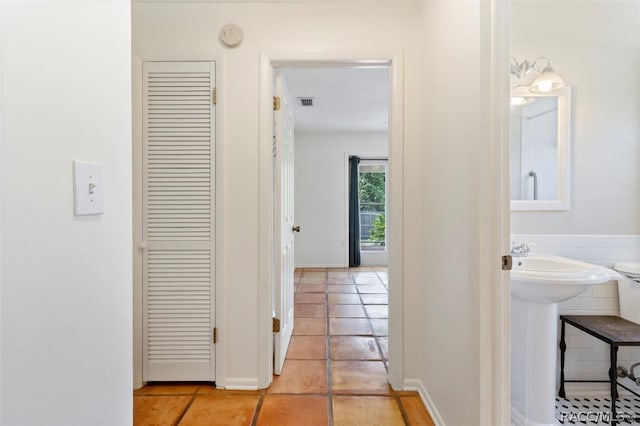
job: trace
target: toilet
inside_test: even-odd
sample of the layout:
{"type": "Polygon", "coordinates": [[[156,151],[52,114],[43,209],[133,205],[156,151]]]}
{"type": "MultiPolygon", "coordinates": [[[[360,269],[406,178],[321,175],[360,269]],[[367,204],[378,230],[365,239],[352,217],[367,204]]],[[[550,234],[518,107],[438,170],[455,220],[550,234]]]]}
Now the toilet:
{"type": "Polygon", "coordinates": [[[625,319],[640,324],[640,262],[624,262],[615,264],[614,269],[624,276],[624,280],[618,282],[620,309],[620,316],[625,319]]]}

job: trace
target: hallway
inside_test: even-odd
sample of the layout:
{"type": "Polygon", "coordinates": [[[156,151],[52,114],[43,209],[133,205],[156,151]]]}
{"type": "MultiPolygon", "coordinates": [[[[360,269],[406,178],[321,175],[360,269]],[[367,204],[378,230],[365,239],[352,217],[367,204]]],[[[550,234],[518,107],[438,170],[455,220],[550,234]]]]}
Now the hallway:
{"type": "Polygon", "coordinates": [[[304,269],[296,271],[295,320],[294,331],[282,374],[276,377],[269,389],[258,391],[232,391],[218,390],[208,384],[160,384],[147,386],[134,392],[134,425],[178,425],[182,426],[211,425],[305,425],[366,426],[427,425],[434,424],[416,392],[394,392],[387,383],[388,335],[388,276],[386,268],[361,267],[348,269],[304,269]]]}

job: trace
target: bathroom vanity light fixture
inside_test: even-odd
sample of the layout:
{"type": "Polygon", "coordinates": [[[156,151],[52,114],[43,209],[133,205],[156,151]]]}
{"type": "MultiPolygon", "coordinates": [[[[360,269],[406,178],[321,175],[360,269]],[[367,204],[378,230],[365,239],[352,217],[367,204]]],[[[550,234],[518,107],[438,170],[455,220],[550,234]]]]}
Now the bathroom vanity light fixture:
{"type": "MultiPolygon", "coordinates": [[[[511,89],[527,89],[531,92],[538,93],[545,93],[557,90],[565,86],[563,79],[551,67],[549,59],[545,57],[538,57],[532,62],[525,60],[519,64],[516,58],[511,57],[510,78],[511,76],[511,89]]],[[[517,98],[519,96],[511,94],[517,98]]]]}

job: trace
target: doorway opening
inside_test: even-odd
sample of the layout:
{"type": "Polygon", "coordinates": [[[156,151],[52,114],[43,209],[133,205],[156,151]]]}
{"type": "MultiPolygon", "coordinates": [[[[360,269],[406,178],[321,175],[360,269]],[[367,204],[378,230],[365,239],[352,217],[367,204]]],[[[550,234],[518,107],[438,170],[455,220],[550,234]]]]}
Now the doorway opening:
{"type": "Polygon", "coordinates": [[[281,72],[291,95],[295,122],[295,180],[295,204],[296,220],[303,231],[296,236],[295,267],[314,268],[318,267],[341,268],[352,266],[388,266],[388,260],[385,236],[388,183],[389,123],[389,69],[387,65],[372,66],[283,68],[281,72]],[[357,250],[356,260],[350,259],[357,250]]]}
{"type": "MultiPolygon", "coordinates": [[[[275,270],[275,314],[280,330],[275,336],[274,373],[281,372],[293,330],[294,270],[302,268],[334,268],[327,271],[361,265],[387,267],[385,228],[388,139],[388,66],[274,69],[274,164],[275,270]],[[356,166],[357,178],[353,179],[345,164],[345,158],[358,158],[357,162],[349,161],[349,168],[356,166]],[[346,261],[346,253],[360,249],[358,262],[346,261]],[[351,235],[359,235],[358,241],[352,241],[351,235]],[[352,198],[357,205],[353,207],[352,198]]],[[[385,285],[380,285],[380,290],[386,293],[385,285]]],[[[331,287],[324,291],[339,290],[331,287]]]]}
{"type": "MultiPolygon", "coordinates": [[[[295,259],[290,274],[296,268],[348,268],[349,215],[348,211],[349,169],[349,156],[358,155],[363,158],[363,180],[369,175],[383,185],[382,197],[372,201],[364,200],[362,206],[375,209],[365,213],[372,223],[366,225],[366,251],[374,254],[393,253],[389,258],[372,263],[390,269],[388,282],[394,281],[393,289],[396,305],[389,306],[389,382],[396,388],[402,388],[402,267],[401,244],[402,190],[401,174],[394,175],[394,170],[402,170],[402,155],[401,130],[390,125],[396,120],[400,123],[401,107],[401,61],[394,56],[388,60],[370,61],[364,65],[362,60],[328,61],[322,63],[268,58],[264,54],[262,65],[262,82],[270,81],[270,91],[263,90],[262,95],[269,100],[274,93],[274,75],[282,72],[295,111],[293,119],[295,123],[294,223],[301,231],[295,234],[295,259]],[[366,72],[383,75],[382,83],[363,90],[372,92],[379,91],[384,92],[384,112],[379,116],[365,108],[356,108],[351,111],[343,103],[333,107],[339,118],[313,122],[304,120],[314,114],[327,118],[326,111],[313,111],[314,107],[332,107],[324,97],[329,88],[323,91],[320,83],[323,79],[344,86],[367,79],[366,72]],[[348,128],[341,122],[354,116],[362,118],[367,128],[348,128]],[[298,85],[303,75],[312,76],[312,84],[298,85]],[[352,74],[348,78],[336,79],[337,74],[352,74]],[[330,234],[336,234],[337,238],[329,239],[330,234]],[[369,149],[360,150],[357,146],[364,146],[369,149]],[[373,121],[380,127],[372,128],[373,121]],[[326,126],[325,130],[313,126],[326,126]]],[[[273,292],[269,297],[273,304],[268,312],[280,319],[289,317],[286,312],[278,312],[278,299],[283,297],[281,275],[274,272],[282,265],[278,255],[279,248],[274,243],[270,248],[273,254],[271,267],[274,271],[272,286],[273,292]]],[[[277,172],[280,163],[271,156],[279,150],[272,128],[269,148],[271,171],[277,172]]],[[[282,233],[281,218],[277,217],[277,206],[272,205],[271,212],[274,240],[282,233]]],[[[282,190],[281,182],[273,179],[272,200],[278,200],[277,192],[282,190]]],[[[355,95],[342,89],[343,93],[350,97],[355,95]]],[[[271,383],[271,375],[262,378],[271,383]]],[[[270,363],[269,374],[275,371],[270,363]]]]}

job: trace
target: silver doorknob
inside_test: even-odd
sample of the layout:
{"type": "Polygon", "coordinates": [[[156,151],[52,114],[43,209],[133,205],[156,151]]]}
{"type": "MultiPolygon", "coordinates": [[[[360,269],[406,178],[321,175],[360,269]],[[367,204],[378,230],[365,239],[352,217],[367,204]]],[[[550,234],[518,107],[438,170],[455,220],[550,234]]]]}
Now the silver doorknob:
{"type": "Polygon", "coordinates": [[[299,233],[301,229],[300,226],[293,226],[292,229],[293,232],[297,232],[299,233]]]}

